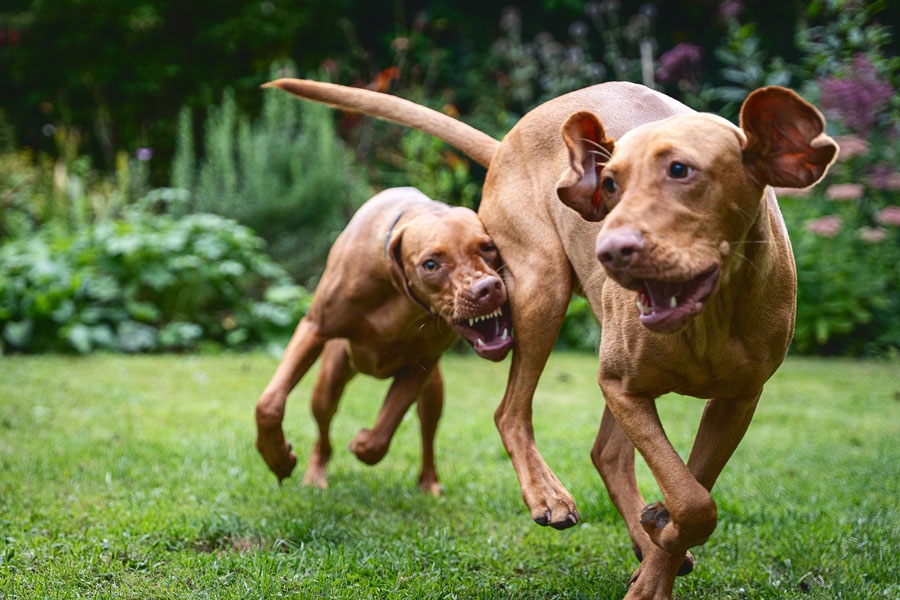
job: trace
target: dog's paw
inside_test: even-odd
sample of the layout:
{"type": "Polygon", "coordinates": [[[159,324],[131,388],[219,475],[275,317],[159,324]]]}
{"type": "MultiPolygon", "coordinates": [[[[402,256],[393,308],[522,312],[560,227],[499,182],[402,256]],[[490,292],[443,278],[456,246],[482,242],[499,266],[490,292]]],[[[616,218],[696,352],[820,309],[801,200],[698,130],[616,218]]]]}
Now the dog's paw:
{"type": "Polygon", "coordinates": [[[532,518],[538,525],[545,526],[550,526],[558,530],[566,529],[575,525],[579,522],[580,516],[576,507],[574,501],[569,494],[565,492],[565,496],[556,498],[552,503],[552,508],[547,508],[547,503],[542,503],[536,511],[532,508],[532,518]]]}
{"type": "Polygon", "coordinates": [[[297,463],[297,457],[292,451],[291,445],[284,442],[282,435],[280,441],[274,441],[270,438],[266,436],[260,435],[257,439],[256,446],[269,468],[276,476],[280,482],[290,476],[297,463]]]}
{"type": "Polygon", "coordinates": [[[665,504],[661,502],[655,502],[644,507],[640,515],[640,524],[655,545],[672,554],[679,556],[689,548],[705,543],[716,527],[717,518],[715,504],[707,494],[704,502],[698,503],[679,515],[671,515],[665,504]]]}
{"type": "Polygon", "coordinates": [[[647,533],[652,537],[655,532],[663,529],[670,521],[670,516],[668,510],[662,502],[655,502],[646,506],[641,510],[640,519],[640,523],[647,533]]]}
{"type": "Polygon", "coordinates": [[[349,446],[350,451],[359,459],[363,462],[369,465],[377,464],[386,454],[388,449],[388,444],[373,438],[372,431],[368,429],[360,429],[354,437],[349,446]]]}
{"type": "Polygon", "coordinates": [[[302,482],[304,486],[313,487],[317,487],[321,489],[325,489],[328,487],[327,482],[325,466],[311,463],[308,467],[302,482]]]}
{"type": "MultiPolygon", "coordinates": [[[[683,576],[689,574],[693,569],[695,565],[695,560],[689,550],[685,555],[684,559],[676,574],[678,576],[683,576]]],[[[635,555],[639,562],[643,562],[643,554],[639,546],[633,546],[632,548],[635,555]]],[[[640,567],[639,567],[632,576],[632,580],[628,583],[631,585],[637,577],[640,567]]]]}
{"type": "Polygon", "coordinates": [[[443,486],[436,480],[431,481],[420,481],[418,486],[422,493],[438,497],[440,496],[443,490],[443,486]]]}

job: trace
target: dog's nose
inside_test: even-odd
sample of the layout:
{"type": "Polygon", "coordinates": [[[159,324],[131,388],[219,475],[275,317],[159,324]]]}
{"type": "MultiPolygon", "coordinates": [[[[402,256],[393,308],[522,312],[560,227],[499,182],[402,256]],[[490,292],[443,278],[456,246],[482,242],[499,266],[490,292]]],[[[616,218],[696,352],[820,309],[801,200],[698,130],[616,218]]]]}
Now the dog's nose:
{"type": "Polygon", "coordinates": [[[485,276],[474,283],[470,288],[470,292],[474,301],[481,304],[492,305],[500,304],[505,301],[505,296],[503,284],[500,278],[496,276],[485,276]]]}
{"type": "Polygon", "coordinates": [[[640,254],[644,247],[644,239],[640,232],[630,227],[622,227],[609,232],[603,235],[598,239],[595,251],[600,262],[606,268],[614,270],[623,270],[632,265],[640,254]]]}

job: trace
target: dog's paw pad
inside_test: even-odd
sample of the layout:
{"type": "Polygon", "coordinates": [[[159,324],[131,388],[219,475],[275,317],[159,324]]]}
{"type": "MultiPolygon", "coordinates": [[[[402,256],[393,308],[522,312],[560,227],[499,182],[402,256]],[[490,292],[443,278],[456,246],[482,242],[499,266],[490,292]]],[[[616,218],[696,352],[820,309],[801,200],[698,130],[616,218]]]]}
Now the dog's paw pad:
{"type": "Polygon", "coordinates": [[[641,512],[640,524],[646,529],[652,527],[658,530],[662,530],[670,521],[670,516],[668,510],[662,502],[655,502],[644,507],[641,512]]]}

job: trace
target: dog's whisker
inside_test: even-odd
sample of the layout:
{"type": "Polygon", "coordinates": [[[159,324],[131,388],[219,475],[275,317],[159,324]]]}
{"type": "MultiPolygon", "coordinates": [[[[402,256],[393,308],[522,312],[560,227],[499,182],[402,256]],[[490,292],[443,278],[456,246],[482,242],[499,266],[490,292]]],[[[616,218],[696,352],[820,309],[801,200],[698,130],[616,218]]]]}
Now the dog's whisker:
{"type": "Polygon", "coordinates": [[[597,142],[588,138],[581,137],[580,140],[588,143],[596,147],[602,153],[608,158],[611,157],[611,153],[603,146],[597,142]]]}

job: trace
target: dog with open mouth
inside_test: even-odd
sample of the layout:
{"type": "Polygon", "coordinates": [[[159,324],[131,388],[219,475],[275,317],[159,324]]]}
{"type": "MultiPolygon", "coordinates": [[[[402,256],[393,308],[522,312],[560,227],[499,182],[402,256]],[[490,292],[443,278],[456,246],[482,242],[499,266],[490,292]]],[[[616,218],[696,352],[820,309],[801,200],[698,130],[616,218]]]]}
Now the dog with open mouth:
{"type": "Polygon", "coordinates": [[[356,213],[332,247],[307,315],[299,322],[273,377],[256,403],[257,448],[280,481],[289,476],[298,460],[284,437],[282,426],[287,396],[321,353],[322,360],[312,397],[312,409],[319,430],[303,483],[326,488],[326,466],[332,451],[328,432],[344,387],[356,373],[394,379],[372,429],[360,429],[350,444],[351,451],[366,464],[375,464],[386,454],[393,434],[410,405],[416,401],[421,425],[423,460],[418,482],[423,491],[438,495],[440,487],[434,462],[434,438],[443,403],[443,385],[438,363],[440,356],[462,336],[480,357],[495,361],[502,360],[513,346],[512,324],[505,286],[500,276],[501,257],[474,211],[435,202],[414,188],[391,188],[372,197],[356,213]]]}
{"type": "Polygon", "coordinates": [[[764,385],[783,361],[793,333],[797,277],[791,247],[773,187],[806,188],[821,180],[838,152],[820,112],[789,89],[773,86],[753,91],[742,104],[740,128],[718,116],[696,112],[673,98],[638,84],[608,81],[557,97],[531,110],[499,141],[448,116],[391,95],[308,80],[282,79],[266,84],[304,98],[394,121],[440,137],[488,168],[478,214],[504,258],[504,272],[516,337],[506,392],[494,418],[518,477],[524,501],[536,523],[562,530],[580,521],[574,500],[543,459],[534,439],[532,398],[561,326],[573,292],[585,295],[602,326],[599,379],[606,405],[591,457],[627,527],[638,561],[626,599],[670,599],[676,575],[688,574],[695,565],[688,549],[705,542],[717,525],[717,509],[710,490],[748,428],[764,385]],[[656,411],[656,399],[669,391],[706,400],[706,405],[686,464],[669,442],[656,411]],[[642,454],[660,487],[664,502],[645,503],[637,486],[634,467],[635,447],[642,454]]]}

